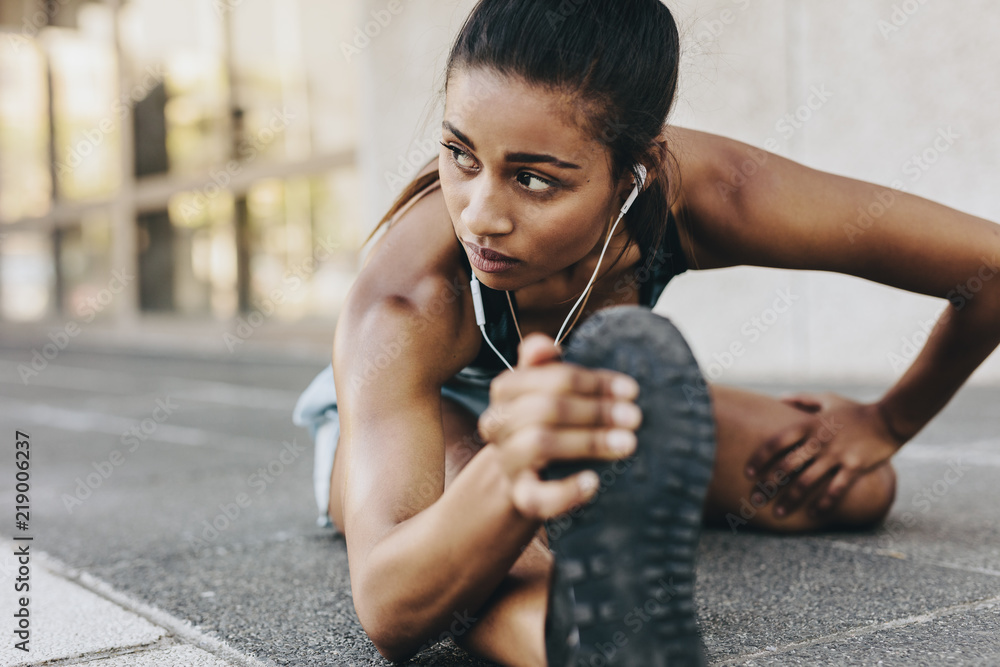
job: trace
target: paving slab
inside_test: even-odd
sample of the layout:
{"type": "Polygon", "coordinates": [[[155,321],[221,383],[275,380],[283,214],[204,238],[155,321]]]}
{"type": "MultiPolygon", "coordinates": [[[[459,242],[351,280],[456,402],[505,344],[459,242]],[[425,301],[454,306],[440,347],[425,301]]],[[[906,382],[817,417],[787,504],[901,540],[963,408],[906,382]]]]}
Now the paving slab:
{"type": "Polygon", "coordinates": [[[170,647],[91,660],[78,664],[82,667],[175,667],[183,665],[185,667],[228,667],[231,663],[225,662],[210,654],[190,646],[174,646],[170,647]]]}
{"type": "Polygon", "coordinates": [[[895,460],[898,477],[897,500],[886,522],[872,535],[831,535],[829,539],[838,543],[881,552],[901,558],[1000,575],[1000,521],[996,520],[1000,506],[1000,440],[988,455],[997,459],[991,463],[980,446],[944,445],[917,446],[911,453],[905,448],[895,460]]]}
{"type": "Polygon", "coordinates": [[[707,647],[713,659],[723,660],[876,625],[974,601],[987,600],[1000,596],[1000,577],[923,564],[864,552],[839,549],[821,538],[768,536],[745,534],[733,535],[727,531],[713,530],[706,533],[699,556],[697,599],[707,647]]]}
{"type": "Polygon", "coordinates": [[[823,641],[777,648],[740,660],[721,664],[751,667],[776,667],[788,665],[802,665],[812,667],[827,667],[880,665],[886,667],[936,667],[943,665],[994,667],[1000,663],[1000,600],[995,599],[984,604],[966,605],[881,626],[874,630],[823,638],[823,641]]]}
{"type": "MultiPolygon", "coordinates": [[[[0,664],[10,667],[26,667],[59,661],[63,664],[82,664],[103,667],[133,666],[140,667],[163,667],[181,665],[196,667],[230,667],[232,663],[195,646],[180,643],[174,632],[103,596],[63,575],[64,566],[36,548],[32,541],[15,541],[2,539],[0,545],[5,556],[0,563],[0,588],[6,592],[14,590],[15,578],[29,586],[28,590],[17,595],[0,595],[0,616],[10,620],[19,611],[21,598],[26,598],[29,618],[27,652],[17,648],[14,640],[0,645],[0,664]],[[8,557],[28,544],[28,573],[20,572],[21,561],[8,557]]],[[[182,621],[171,619],[171,624],[183,625],[182,621]]]]}
{"type": "MultiPolygon", "coordinates": [[[[28,581],[29,591],[22,596],[28,598],[29,628],[30,633],[29,652],[24,652],[13,647],[13,641],[5,640],[0,647],[0,663],[7,665],[27,665],[48,660],[55,660],[123,647],[148,645],[155,642],[165,635],[164,630],[104,599],[49,572],[32,553],[38,551],[32,542],[15,542],[2,540],[0,546],[5,554],[10,554],[23,545],[28,545],[28,581]]],[[[19,566],[11,560],[4,563],[0,577],[0,588],[4,593],[0,598],[0,617],[11,620],[18,609],[18,601],[23,594],[13,593],[19,566]]]]}

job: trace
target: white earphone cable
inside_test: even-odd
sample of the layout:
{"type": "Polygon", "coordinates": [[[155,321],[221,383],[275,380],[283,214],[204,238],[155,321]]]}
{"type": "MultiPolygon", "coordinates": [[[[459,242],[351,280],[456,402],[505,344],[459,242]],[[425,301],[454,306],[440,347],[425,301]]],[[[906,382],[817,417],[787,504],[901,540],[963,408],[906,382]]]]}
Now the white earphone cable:
{"type": "MultiPolygon", "coordinates": [[[[602,262],[614,232],[625,213],[624,209],[618,217],[608,234],[596,267],[585,289],[565,319],[555,339],[556,345],[560,345],[564,337],[563,331],[573,314],[587,295],[592,287],[597,277],[602,262]]],[[[567,330],[566,335],[569,335],[567,330]]]]}

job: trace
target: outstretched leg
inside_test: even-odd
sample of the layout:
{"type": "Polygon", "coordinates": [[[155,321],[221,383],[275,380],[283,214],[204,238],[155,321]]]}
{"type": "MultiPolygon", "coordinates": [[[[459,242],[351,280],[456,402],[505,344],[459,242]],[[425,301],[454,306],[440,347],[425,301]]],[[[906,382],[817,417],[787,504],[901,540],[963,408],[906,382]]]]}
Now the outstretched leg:
{"type": "MultiPolygon", "coordinates": [[[[478,613],[479,620],[472,630],[455,641],[469,652],[506,665],[544,665],[543,630],[552,558],[537,537],[531,548],[527,549],[486,605],[478,613]]],[[[741,518],[741,501],[749,501],[754,484],[745,478],[742,471],[753,450],[777,431],[801,417],[797,410],[772,397],[740,389],[710,384],[716,420],[717,457],[705,509],[705,521],[727,525],[726,514],[741,518]]],[[[748,520],[747,526],[789,533],[839,526],[862,527],[878,523],[887,513],[895,496],[895,473],[888,463],[859,480],[830,515],[821,519],[810,518],[803,509],[782,519],[775,517],[769,507],[761,510],[748,520]]]]}

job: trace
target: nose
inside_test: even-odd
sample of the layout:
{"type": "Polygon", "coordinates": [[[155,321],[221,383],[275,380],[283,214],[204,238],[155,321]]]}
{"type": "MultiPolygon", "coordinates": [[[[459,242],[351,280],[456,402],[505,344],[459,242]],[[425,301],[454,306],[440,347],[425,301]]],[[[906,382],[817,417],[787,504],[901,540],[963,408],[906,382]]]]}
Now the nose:
{"type": "Polygon", "coordinates": [[[513,231],[514,225],[508,210],[506,197],[501,188],[495,184],[484,174],[470,184],[470,197],[461,214],[461,221],[469,231],[478,238],[508,234],[513,231]]]}

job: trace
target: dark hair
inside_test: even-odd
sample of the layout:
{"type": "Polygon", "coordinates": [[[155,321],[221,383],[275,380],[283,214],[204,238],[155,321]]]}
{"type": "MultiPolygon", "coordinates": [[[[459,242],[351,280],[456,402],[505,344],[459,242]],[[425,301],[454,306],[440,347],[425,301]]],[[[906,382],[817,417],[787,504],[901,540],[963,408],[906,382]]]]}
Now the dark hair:
{"type": "MultiPolygon", "coordinates": [[[[447,63],[445,90],[454,70],[486,68],[569,96],[582,114],[584,127],[610,151],[613,181],[617,181],[639,161],[650,169],[645,188],[624,220],[629,237],[638,244],[644,258],[651,256],[662,241],[669,209],[666,163],[668,156],[655,141],[663,129],[675,95],[679,60],[679,36],[671,11],[659,0],[479,0],[457,36],[447,63]]],[[[438,178],[437,170],[415,180],[407,187],[382,221],[390,219],[411,197],[438,178]]]]}

